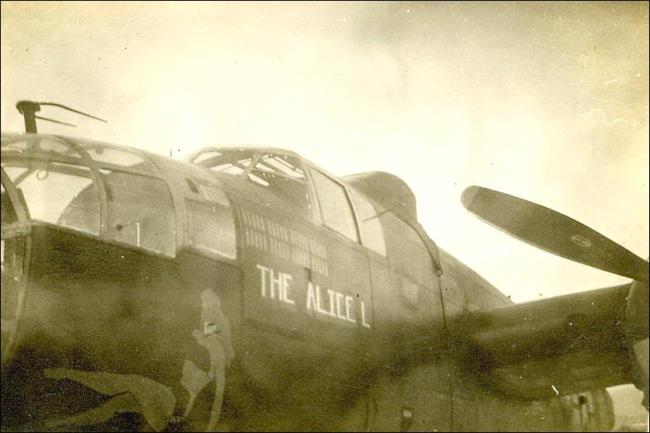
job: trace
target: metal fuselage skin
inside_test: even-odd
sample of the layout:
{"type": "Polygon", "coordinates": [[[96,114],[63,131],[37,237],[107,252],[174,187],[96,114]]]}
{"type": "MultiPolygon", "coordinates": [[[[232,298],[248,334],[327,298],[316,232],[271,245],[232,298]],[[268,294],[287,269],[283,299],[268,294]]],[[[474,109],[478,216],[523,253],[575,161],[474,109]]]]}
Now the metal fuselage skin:
{"type": "MultiPolygon", "coordinates": [[[[57,375],[62,371],[96,372],[152,380],[173,393],[173,412],[165,429],[205,430],[218,400],[219,427],[237,430],[570,430],[607,428],[611,420],[611,404],[603,390],[592,392],[588,404],[580,404],[578,395],[533,401],[514,399],[492,389],[457,361],[448,338],[447,321],[470,310],[506,305],[510,302],[487,282],[443,251],[438,252],[443,275],[435,273],[432,259],[414,232],[390,211],[375,218],[381,224],[386,251],[377,252],[327,226],[318,216],[318,203],[307,217],[262,186],[240,176],[213,173],[195,166],[133,151],[157,166],[153,176],[169,188],[174,250],[143,247],[146,225],[137,223],[137,244],[121,238],[129,222],[119,222],[109,206],[118,194],[109,188],[111,174],[134,169],[88,162],[99,190],[99,233],[87,233],[65,225],[38,220],[21,200],[16,178],[3,173],[3,209],[10,200],[16,217],[3,223],[3,295],[12,307],[3,308],[3,340],[2,417],[3,428],[13,429],[94,409],[117,393],[57,375]],[[218,221],[192,218],[190,205],[217,206],[205,190],[220,191],[218,221]],[[202,247],[201,224],[222,224],[217,238],[231,243],[220,250],[202,247]],[[428,331],[427,346],[414,356],[410,342],[417,340],[425,325],[428,331]],[[188,384],[204,376],[208,384],[188,384]]],[[[75,164],[68,156],[25,151],[13,153],[3,147],[3,171],[16,158],[25,168],[35,161],[75,164]]],[[[96,428],[141,428],[155,416],[130,417],[118,411],[118,415],[96,428]]],[[[358,208],[354,208],[358,237],[362,218],[358,208]]],[[[137,196],[125,200],[120,206],[137,205],[137,196]]],[[[332,177],[349,195],[352,187],[332,177]]],[[[319,169],[304,160],[305,172],[319,169]]],[[[316,194],[311,176],[307,176],[311,194],[316,194]]]]}

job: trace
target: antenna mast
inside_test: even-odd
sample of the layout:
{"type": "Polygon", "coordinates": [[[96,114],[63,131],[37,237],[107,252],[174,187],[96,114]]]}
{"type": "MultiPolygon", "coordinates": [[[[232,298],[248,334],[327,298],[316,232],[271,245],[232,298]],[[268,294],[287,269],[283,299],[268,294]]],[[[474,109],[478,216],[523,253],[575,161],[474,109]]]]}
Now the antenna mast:
{"type": "Polygon", "coordinates": [[[73,127],[77,127],[75,125],[57,120],[39,116],[37,116],[35,112],[39,112],[42,106],[52,106],[60,108],[106,123],[107,121],[98,117],[86,113],[61,104],[50,102],[39,102],[23,100],[17,103],[16,106],[17,110],[23,115],[25,124],[25,133],[37,133],[36,119],[42,120],[73,127]]]}

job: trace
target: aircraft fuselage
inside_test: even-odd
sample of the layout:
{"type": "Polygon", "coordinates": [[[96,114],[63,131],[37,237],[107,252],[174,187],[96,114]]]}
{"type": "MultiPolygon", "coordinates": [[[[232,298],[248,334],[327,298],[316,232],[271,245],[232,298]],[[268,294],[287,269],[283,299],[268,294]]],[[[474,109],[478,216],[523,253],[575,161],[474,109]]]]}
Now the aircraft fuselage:
{"type": "Polygon", "coordinates": [[[514,399],[490,388],[456,362],[446,323],[470,310],[508,305],[509,301],[488,283],[428,240],[408,213],[396,211],[292,153],[273,149],[208,151],[185,164],[131,149],[56,137],[3,135],[3,337],[2,424],[8,428],[73,429],[91,425],[101,428],[280,430],[481,430],[565,430],[571,428],[599,429],[611,423],[611,403],[604,391],[531,401],[514,399]],[[424,325],[428,330],[426,359],[411,356],[410,345],[424,325]]]}

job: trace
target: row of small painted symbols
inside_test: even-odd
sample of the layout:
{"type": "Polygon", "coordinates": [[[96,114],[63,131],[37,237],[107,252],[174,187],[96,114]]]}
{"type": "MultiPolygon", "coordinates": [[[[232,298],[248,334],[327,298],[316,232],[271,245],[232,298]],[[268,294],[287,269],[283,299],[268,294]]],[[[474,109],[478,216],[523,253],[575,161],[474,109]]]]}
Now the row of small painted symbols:
{"type": "Polygon", "coordinates": [[[287,242],[313,254],[323,259],[327,259],[327,254],[325,246],[319,242],[291,228],[288,228],[278,223],[256,214],[246,209],[240,208],[239,211],[242,220],[246,226],[267,234],[284,242],[287,242]]]}
{"type": "Polygon", "coordinates": [[[292,246],[275,237],[267,236],[267,233],[258,231],[256,227],[263,226],[267,220],[252,213],[244,209],[240,209],[240,213],[244,223],[244,234],[243,238],[246,246],[250,246],[277,256],[290,261],[300,266],[308,268],[317,273],[328,276],[328,265],[327,260],[322,258],[325,254],[325,249],[323,245],[317,242],[308,242],[307,237],[293,230],[288,230],[276,223],[268,222],[273,224],[274,229],[277,233],[279,228],[285,229],[288,237],[292,242],[292,246]],[[315,245],[313,248],[305,249],[306,245],[315,245]],[[317,251],[317,254],[310,254],[309,251],[317,251]],[[253,226],[246,225],[247,220],[253,226]]]}

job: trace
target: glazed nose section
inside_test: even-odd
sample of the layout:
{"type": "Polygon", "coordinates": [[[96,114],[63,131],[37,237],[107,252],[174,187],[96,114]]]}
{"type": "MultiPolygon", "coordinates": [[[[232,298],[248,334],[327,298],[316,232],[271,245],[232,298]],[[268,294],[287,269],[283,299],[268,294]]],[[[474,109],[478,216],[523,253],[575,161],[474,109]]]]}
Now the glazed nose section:
{"type": "MultiPolygon", "coordinates": [[[[1,253],[2,257],[1,272],[1,324],[2,367],[4,368],[11,359],[15,350],[18,331],[18,323],[24,306],[26,286],[25,269],[27,247],[27,236],[21,236],[13,237],[7,236],[1,240],[1,253]]],[[[3,238],[7,233],[3,226],[3,238]]]]}

